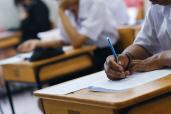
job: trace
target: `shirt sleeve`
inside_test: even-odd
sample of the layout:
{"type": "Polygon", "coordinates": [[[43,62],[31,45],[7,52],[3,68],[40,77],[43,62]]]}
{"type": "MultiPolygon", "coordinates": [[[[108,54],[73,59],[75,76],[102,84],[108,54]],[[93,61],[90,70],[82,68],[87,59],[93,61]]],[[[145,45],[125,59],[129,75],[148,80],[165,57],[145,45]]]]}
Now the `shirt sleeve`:
{"type": "Polygon", "coordinates": [[[153,9],[153,6],[148,12],[148,13],[145,20],[144,24],[140,32],[136,38],[134,42],[134,44],[139,45],[146,49],[150,54],[153,54],[157,53],[160,47],[159,42],[157,38],[157,37],[154,24],[153,15],[157,15],[156,14],[153,9]]]}
{"type": "Polygon", "coordinates": [[[101,2],[95,2],[97,3],[93,4],[92,8],[90,10],[86,20],[85,20],[81,23],[81,27],[79,31],[79,33],[84,35],[95,41],[97,40],[99,35],[103,32],[105,21],[106,15],[105,17],[106,12],[105,14],[106,9],[104,8],[106,8],[104,4],[101,2]]]}

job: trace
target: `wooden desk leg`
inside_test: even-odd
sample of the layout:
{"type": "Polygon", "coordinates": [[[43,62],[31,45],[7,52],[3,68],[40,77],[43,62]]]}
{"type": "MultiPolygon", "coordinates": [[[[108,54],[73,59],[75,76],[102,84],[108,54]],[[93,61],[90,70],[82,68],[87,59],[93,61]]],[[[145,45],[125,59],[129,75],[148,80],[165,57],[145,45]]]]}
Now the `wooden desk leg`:
{"type": "Polygon", "coordinates": [[[9,82],[7,81],[6,80],[5,84],[7,92],[7,94],[11,108],[12,112],[12,114],[15,114],[14,106],[12,96],[10,89],[9,82]]]}
{"type": "Polygon", "coordinates": [[[40,74],[39,76],[41,68],[42,67],[38,68],[40,67],[36,68],[34,71],[35,73],[35,77],[37,89],[42,89],[42,84],[40,80],[40,74]]]}
{"type": "MultiPolygon", "coordinates": [[[[36,78],[35,76],[36,80],[36,85],[38,89],[42,89],[42,84],[40,80],[40,74],[39,76],[40,69],[37,69],[35,72],[36,76],[35,74],[36,78]]],[[[44,105],[43,107],[43,102],[40,98],[39,104],[40,103],[39,105],[42,105],[42,108],[43,114],[45,114],[44,105]]]]}

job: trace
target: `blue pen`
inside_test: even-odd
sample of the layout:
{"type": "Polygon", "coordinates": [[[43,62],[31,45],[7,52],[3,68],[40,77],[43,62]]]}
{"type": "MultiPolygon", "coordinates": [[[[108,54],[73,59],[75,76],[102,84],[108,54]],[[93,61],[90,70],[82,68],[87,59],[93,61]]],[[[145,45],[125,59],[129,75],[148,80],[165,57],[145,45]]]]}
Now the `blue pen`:
{"type": "Polygon", "coordinates": [[[107,37],[107,38],[109,45],[110,48],[114,57],[116,61],[117,63],[118,61],[118,57],[114,48],[113,47],[112,43],[109,37],[107,37]]]}

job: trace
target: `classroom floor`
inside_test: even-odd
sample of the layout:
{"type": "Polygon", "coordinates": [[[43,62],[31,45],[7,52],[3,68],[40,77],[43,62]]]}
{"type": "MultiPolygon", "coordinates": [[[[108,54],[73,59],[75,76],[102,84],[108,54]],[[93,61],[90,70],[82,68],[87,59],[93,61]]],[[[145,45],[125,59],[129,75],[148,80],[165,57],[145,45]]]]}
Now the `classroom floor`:
{"type": "MultiPolygon", "coordinates": [[[[37,98],[33,96],[32,91],[28,90],[30,91],[23,92],[19,94],[13,95],[13,96],[15,107],[16,114],[42,114],[38,107],[37,103],[38,99],[37,98]]],[[[7,98],[0,98],[0,104],[2,108],[3,112],[3,114],[11,114],[11,110],[9,106],[9,103],[7,98]]]]}

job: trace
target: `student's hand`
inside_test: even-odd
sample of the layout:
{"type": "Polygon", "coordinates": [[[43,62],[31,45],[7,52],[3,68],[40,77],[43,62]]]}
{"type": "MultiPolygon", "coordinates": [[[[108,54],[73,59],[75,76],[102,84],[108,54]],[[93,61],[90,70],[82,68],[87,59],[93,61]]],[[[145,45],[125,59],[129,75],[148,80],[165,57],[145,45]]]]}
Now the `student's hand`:
{"type": "Polygon", "coordinates": [[[69,4],[68,0],[62,0],[59,4],[59,9],[64,10],[68,9],[69,8],[69,4]]]}
{"type": "Polygon", "coordinates": [[[42,41],[38,40],[34,39],[35,40],[29,40],[25,42],[20,45],[19,46],[17,49],[19,52],[30,52],[37,48],[37,46],[38,48],[41,42],[42,41]]]}
{"type": "Polygon", "coordinates": [[[129,59],[128,59],[127,55],[122,54],[124,55],[119,55],[118,59],[118,63],[116,63],[114,58],[113,55],[108,57],[106,60],[105,64],[104,65],[105,71],[109,79],[114,80],[126,78],[130,73],[130,72],[125,70],[129,63],[129,59]]]}
{"type": "Polygon", "coordinates": [[[148,58],[144,60],[132,60],[131,65],[130,71],[131,73],[138,72],[146,72],[156,70],[163,68],[163,66],[160,61],[161,60],[156,60],[155,58],[151,57],[149,58],[148,58]]]}

